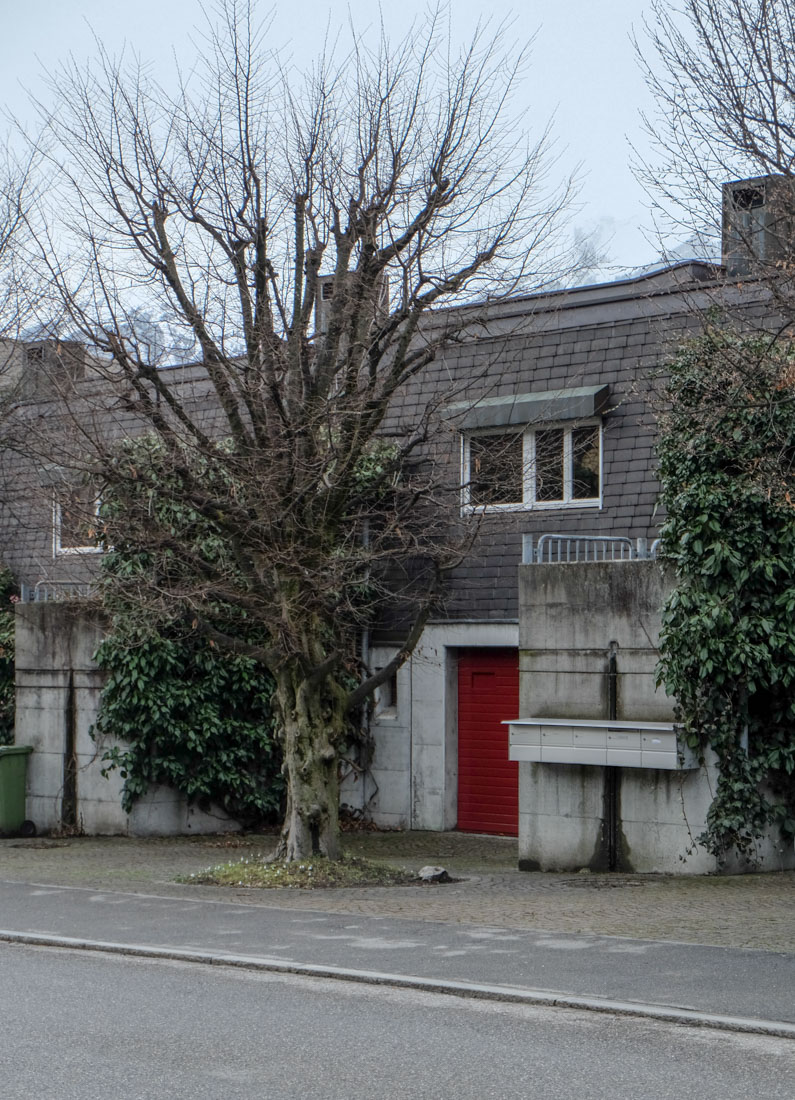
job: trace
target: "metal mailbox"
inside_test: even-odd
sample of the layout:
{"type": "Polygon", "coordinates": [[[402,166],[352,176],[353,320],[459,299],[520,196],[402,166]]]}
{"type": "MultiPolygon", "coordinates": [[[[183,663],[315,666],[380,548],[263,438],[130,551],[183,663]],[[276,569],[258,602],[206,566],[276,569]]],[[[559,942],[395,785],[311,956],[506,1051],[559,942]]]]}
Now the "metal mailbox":
{"type": "Polygon", "coordinates": [[[584,764],[670,770],[692,770],[699,766],[696,756],[677,736],[677,728],[671,723],[579,719],[522,718],[504,722],[509,728],[509,760],[523,762],[584,764]]]}

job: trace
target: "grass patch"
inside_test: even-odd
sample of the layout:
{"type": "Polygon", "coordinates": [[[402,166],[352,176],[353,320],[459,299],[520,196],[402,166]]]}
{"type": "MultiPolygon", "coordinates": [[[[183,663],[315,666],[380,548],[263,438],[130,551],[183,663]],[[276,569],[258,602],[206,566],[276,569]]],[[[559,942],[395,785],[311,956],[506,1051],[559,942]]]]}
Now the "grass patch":
{"type": "Polygon", "coordinates": [[[340,861],[331,861],[323,857],[314,857],[303,862],[265,862],[263,855],[253,855],[239,860],[223,863],[180,878],[176,881],[189,884],[263,888],[315,889],[319,888],[389,886],[415,884],[419,881],[415,872],[347,854],[340,861]]]}

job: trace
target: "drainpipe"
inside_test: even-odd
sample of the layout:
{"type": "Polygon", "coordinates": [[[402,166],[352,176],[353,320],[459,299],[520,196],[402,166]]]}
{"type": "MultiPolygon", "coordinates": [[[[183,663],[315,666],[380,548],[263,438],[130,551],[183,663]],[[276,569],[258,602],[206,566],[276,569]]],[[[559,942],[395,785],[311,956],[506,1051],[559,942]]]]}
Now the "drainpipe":
{"type": "MultiPolygon", "coordinates": [[[[365,625],[362,629],[360,647],[361,661],[365,680],[370,673],[370,632],[369,627],[365,625]]],[[[369,550],[370,543],[369,520],[365,519],[363,522],[362,537],[362,546],[365,551],[369,550]]],[[[370,571],[368,565],[365,571],[365,583],[369,580],[370,571]]]]}
{"type": "Polygon", "coordinates": [[[64,722],[64,741],[61,812],[61,827],[68,830],[76,830],[78,823],[77,758],[76,750],[77,734],[77,704],[73,670],[70,668],[65,699],[64,722]]]}
{"type": "MultiPolygon", "coordinates": [[[[604,801],[605,805],[605,841],[608,871],[613,872],[618,869],[619,857],[619,798],[621,771],[619,767],[608,765],[605,769],[604,801]]],[[[608,721],[617,721],[617,703],[618,673],[617,660],[618,642],[611,641],[608,648],[607,675],[607,685],[608,721]]]]}
{"type": "MultiPolygon", "coordinates": [[[[370,676],[371,652],[370,645],[371,635],[369,626],[365,625],[361,629],[360,648],[360,655],[363,681],[370,676]]],[[[370,732],[370,722],[372,715],[372,705],[370,701],[366,700],[362,709],[362,715],[363,731],[366,737],[370,732]]],[[[367,771],[362,771],[361,787],[362,813],[367,809],[367,771]]],[[[369,550],[370,544],[369,519],[365,519],[363,523],[362,536],[362,546],[365,551],[369,550]]],[[[369,581],[370,571],[368,564],[365,573],[365,582],[369,581]]]]}

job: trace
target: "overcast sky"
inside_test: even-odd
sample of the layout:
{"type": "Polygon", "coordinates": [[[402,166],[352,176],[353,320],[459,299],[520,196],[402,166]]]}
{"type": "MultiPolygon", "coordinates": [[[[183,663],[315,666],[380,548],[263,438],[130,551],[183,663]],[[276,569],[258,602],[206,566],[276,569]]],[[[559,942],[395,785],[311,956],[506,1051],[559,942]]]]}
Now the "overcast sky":
{"type": "MultiPolygon", "coordinates": [[[[657,255],[646,200],[629,167],[629,141],[642,147],[645,140],[637,112],[650,102],[629,41],[633,27],[641,35],[643,14],[649,10],[649,0],[526,0],[513,6],[508,0],[489,0],[487,4],[452,0],[455,33],[466,40],[484,13],[496,20],[514,16],[512,35],[520,42],[535,36],[531,62],[520,93],[540,131],[551,117],[563,172],[581,164],[581,207],[575,214],[575,224],[586,231],[597,227],[609,238],[612,261],[619,266],[634,266],[651,261],[657,255]]],[[[32,0],[7,6],[3,14],[4,58],[0,73],[0,99],[14,114],[27,115],[25,88],[41,88],[42,72],[52,68],[69,52],[82,59],[94,53],[92,31],[114,53],[126,43],[164,72],[173,66],[174,53],[188,63],[191,56],[190,33],[203,20],[200,0],[68,0],[32,0]]],[[[376,7],[372,0],[302,0],[288,4],[281,0],[274,7],[273,42],[288,47],[297,65],[317,54],[327,28],[345,27],[349,14],[359,30],[373,24],[376,7]]],[[[408,29],[413,16],[426,10],[421,0],[401,0],[384,6],[385,23],[395,36],[408,29]]]]}

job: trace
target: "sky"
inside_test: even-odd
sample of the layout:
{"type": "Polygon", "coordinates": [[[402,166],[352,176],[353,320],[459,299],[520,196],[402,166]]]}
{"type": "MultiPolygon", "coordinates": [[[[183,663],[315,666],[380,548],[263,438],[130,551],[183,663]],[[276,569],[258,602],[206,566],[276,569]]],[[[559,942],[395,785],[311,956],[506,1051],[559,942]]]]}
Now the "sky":
{"type": "MultiPolygon", "coordinates": [[[[580,183],[578,204],[572,215],[572,226],[584,232],[596,231],[616,270],[651,263],[659,252],[646,196],[630,171],[631,145],[643,150],[646,143],[639,112],[652,106],[630,42],[633,29],[642,38],[644,13],[649,11],[651,0],[520,0],[515,6],[505,0],[492,0],[486,5],[468,0],[452,0],[453,33],[466,41],[485,12],[495,22],[512,18],[510,37],[520,43],[534,38],[530,62],[519,89],[519,100],[527,107],[531,132],[540,133],[550,120],[561,176],[576,169],[580,183]]],[[[175,57],[188,64],[192,54],[191,36],[203,20],[201,0],[134,0],[133,4],[109,0],[34,0],[26,4],[8,4],[3,16],[4,60],[0,72],[0,105],[24,120],[32,118],[25,89],[40,93],[45,75],[70,53],[82,61],[95,53],[94,35],[113,53],[128,45],[161,72],[173,71],[175,57]]],[[[272,40],[286,49],[298,67],[310,61],[321,49],[326,32],[344,31],[349,19],[361,31],[378,20],[378,8],[371,0],[304,0],[286,5],[282,0],[272,7],[262,3],[261,12],[273,11],[272,40]]],[[[385,24],[394,37],[403,34],[427,6],[419,0],[403,0],[382,7],[385,24]]]]}

